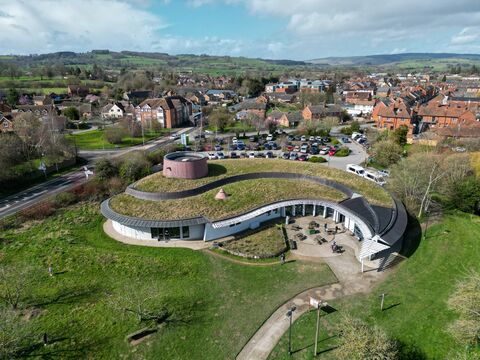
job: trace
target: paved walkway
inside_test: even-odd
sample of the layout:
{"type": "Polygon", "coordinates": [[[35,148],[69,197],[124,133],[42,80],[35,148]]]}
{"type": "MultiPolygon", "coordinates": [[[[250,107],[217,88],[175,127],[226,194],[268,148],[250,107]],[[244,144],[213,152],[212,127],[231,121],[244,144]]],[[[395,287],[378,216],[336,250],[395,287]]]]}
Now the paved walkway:
{"type": "Polygon", "coordinates": [[[116,240],[129,245],[136,245],[152,247],[175,248],[186,248],[194,250],[198,250],[207,249],[212,244],[202,241],[197,241],[175,240],[170,241],[140,240],[133,239],[120,234],[113,228],[111,220],[107,220],[103,225],[103,229],[107,235],[116,240]]]}
{"type": "MultiPolygon", "coordinates": [[[[284,304],[273,313],[248,342],[237,356],[237,360],[259,360],[266,359],[283,335],[288,330],[289,322],[286,313],[291,306],[295,304],[296,308],[293,314],[293,322],[310,309],[309,302],[310,297],[326,301],[360,293],[368,293],[374,285],[384,279],[387,274],[384,272],[368,271],[362,274],[358,262],[355,258],[353,250],[347,247],[346,250],[341,256],[322,259],[308,257],[309,261],[323,261],[328,264],[339,280],[339,283],[324,286],[308,290],[296,296],[284,304]]],[[[293,254],[293,258],[303,259],[307,259],[306,257],[293,254]]]]}

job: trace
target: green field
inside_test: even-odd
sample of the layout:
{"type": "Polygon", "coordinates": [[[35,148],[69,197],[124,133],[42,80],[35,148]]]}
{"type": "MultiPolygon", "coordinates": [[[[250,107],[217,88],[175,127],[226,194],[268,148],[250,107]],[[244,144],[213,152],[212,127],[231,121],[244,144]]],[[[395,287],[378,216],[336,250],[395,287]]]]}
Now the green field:
{"type": "MultiPolygon", "coordinates": [[[[446,331],[447,327],[457,316],[447,308],[446,301],[453,290],[456,282],[464,276],[469,269],[479,269],[480,249],[478,238],[480,231],[480,217],[458,213],[453,215],[447,215],[444,220],[428,229],[426,239],[421,242],[416,252],[407,260],[401,263],[386,280],[375,289],[370,295],[353,297],[330,302],[337,312],[322,317],[322,328],[324,332],[319,338],[323,340],[319,346],[319,352],[336,346],[336,337],[339,333],[332,329],[344,313],[349,313],[370,323],[379,325],[391,336],[405,345],[405,359],[445,359],[450,353],[451,359],[458,358],[451,352],[463,350],[463,346],[456,343],[446,331]],[[387,294],[385,306],[387,310],[380,312],[378,295],[382,293],[387,294]]],[[[309,313],[301,318],[294,324],[293,333],[294,350],[302,349],[295,353],[294,359],[313,359],[313,344],[315,324],[315,313],[309,313]]],[[[270,359],[287,359],[287,339],[285,335],[271,354],[270,359]]],[[[329,359],[335,359],[334,350],[321,355],[329,359]]]]}
{"type": "Polygon", "coordinates": [[[104,219],[99,213],[99,203],[81,203],[40,222],[23,224],[20,229],[3,231],[0,246],[2,265],[20,270],[34,266],[32,281],[26,290],[27,295],[23,302],[27,313],[36,314],[28,319],[28,325],[33,336],[29,340],[23,356],[47,358],[144,359],[233,359],[264,320],[281,304],[304,289],[337,281],[328,267],[322,264],[296,261],[283,265],[255,266],[241,265],[207,252],[197,252],[185,249],[169,249],[128,246],[108,238],[101,229],[104,219]],[[147,323],[138,321],[137,317],[121,310],[118,305],[127,306],[129,298],[145,300],[148,308],[166,312],[169,317],[158,332],[137,346],[129,345],[125,339],[126,335],[145,327],[147,323]],[[51,345],[41,346],[42,333],[48,333],[51,345]],[[52,277],[47,276],[47,268],[50,263],[56,274],[52,277]]]}
{"type": "MultiPolygon", "coordinates": [[[[67,135],[66,137],[73,142],[78,149],[83,150],[112,149],[119,148],[123,148],[132,146],[141,145],[143,141],[142,137],[130,137],[128,136],[123,138],[122,143],[118,144],[112,144],[108,142],[105,138],[103,130],[94,130],[72,135],[67,135]]],[[[168,132],[166,129],[164,132],[154,133],[156,132],[145,132],[145,142],[156,138],[168,132]]]]}

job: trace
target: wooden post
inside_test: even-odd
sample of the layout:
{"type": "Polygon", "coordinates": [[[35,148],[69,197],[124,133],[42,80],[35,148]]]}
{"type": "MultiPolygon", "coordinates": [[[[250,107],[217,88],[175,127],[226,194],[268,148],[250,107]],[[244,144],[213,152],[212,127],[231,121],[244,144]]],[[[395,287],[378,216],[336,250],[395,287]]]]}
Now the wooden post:
{"type": "Polygon", "coordinates": [[[381,311],[383,311],[384,303],[385,293],[383,293],[380,295],[381,301],[381,311]]]}
{"type": "Polygon", "coordinates": [[[318,343],[319,329],[320,311],[320,302],[317,307],[317,314],[316,331],[315,338],[314,353],[315,358],[317,355],[317,347],[318,343]]]}

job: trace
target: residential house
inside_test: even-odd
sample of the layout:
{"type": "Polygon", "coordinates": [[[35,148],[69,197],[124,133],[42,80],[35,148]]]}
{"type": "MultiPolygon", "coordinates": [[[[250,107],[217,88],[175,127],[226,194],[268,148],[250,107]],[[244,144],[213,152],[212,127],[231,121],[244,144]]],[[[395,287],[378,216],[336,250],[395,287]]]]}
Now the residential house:
{"type": "Polygon", "coordinates": [[[135,91],[125,92],[123,95],[123,99],[127,101],[131,102],[135,104],[138,104],[147,99],[153,97],[153,91],[147,90],[139,90],[135,91]]]}
{"type": "Polygon", "coordinates": [[[192,113],[192,102],[181,96],[169,96],[169,97],[146,99],[135,108],[135,116],[137,120],[146,123],[151,123],[153,120],[159,123],[165,128],[174,128],[190,122],[192,113]]]}
{"type": "Polygon", "coordinates": [[[13,116],[17,116],[23,113],[31,113],[43,120],[47,120],[53,116],[57,116],[57,108],[53,105],[18,105],[16,110],[12,111],[13,116]]]}
{"type": "Polygon", "coordinates": [[[281,93],[270,93],[269,92],[268,97],[270,101],[274,101],[280,103],[294,103],[297,101],[297,97],[295,94],[281,93]]]}
{"type": "Polygon", "coordinates": [[[335,105],[331,106],[319,105],[309,105],[304,108],[302,114],[304,120],[316,120],[327,117],[341,117],[343,110],[341,107],[335,105]]]}
{"type": "Polygon", "coordinates": [[[10,115],[6,115],[0,114],[0,133],[3,133],[13,131],[13,125],[12,116],[10,115]]]}
{"type": "Polygon", "coordinates": [[[433,103],[419,107],[418,111],[418,115],[421,120],[420,127],[420,132],[432,128],[436,128],[453,127],[461,125],[473,125],[478,121],[475,113],[467,107],[458,105],[456,106],[445,103],[441,104],[433,103]]]}
{"type": "Polygon", "coordinates": [[[413,116],[413,112],[411,108],[401,99],[396,100],[387,104],[381,101],[379,102],[373,112],[373,117],[376,123],[378,129],[394,130],[403,125],[408,127],[411,134],[414,127],[412,120],[413,116]]]}
{"type": "Polygon", "coordinates": [[[302,111],[293,111],[295,112],[284,113],[278,122],[278,125],[286,128],[297,127],[303,119],[303,116],[302,111]]]}
{"type": "Polygon", "coordinates": [[[108,119],[116,118],[116,119],[124,117],[125,111],[124,105],[119,102],[113,102],[115,103],[108,104],[103,107],[101,113],[101,117],[105,119],[110,118],[108,119]]]}
{"type": "Polygon", "coordinates": [[[40,96],[33,96],[33,101],[34,105],[40,106],[45,105],[49,105],[53,103],[53,101],[51,97],[46,95],[42,95],[40,96]]]}
{"type": "Polygon", "coordinates": [[[251,114],[255,115],[262,119],[265,119],[265,114],[267,106],[267,103],[263,102],[258,102],[255,100],[249,99],[251,100],[244,101],[231,107],[230,106],[230,110],[236,112],[236,118],[240,120],[247,117],[251,114]]]}

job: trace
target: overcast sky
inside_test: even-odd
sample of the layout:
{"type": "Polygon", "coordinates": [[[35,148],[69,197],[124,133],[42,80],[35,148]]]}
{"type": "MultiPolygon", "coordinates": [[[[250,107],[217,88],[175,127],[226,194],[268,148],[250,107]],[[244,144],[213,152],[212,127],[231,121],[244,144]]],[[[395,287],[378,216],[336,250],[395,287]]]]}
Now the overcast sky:
{"type": "Polygon", "coordinates": [[[480,53],[480,0],[225,0],[0,0],[0,54],[30,54],[60,51],[87,51],[99,49],[167,52],[171,54],[187,53],[305,60],[330,56],[344,56],[414,52],[445,52],[480,53]]]}

